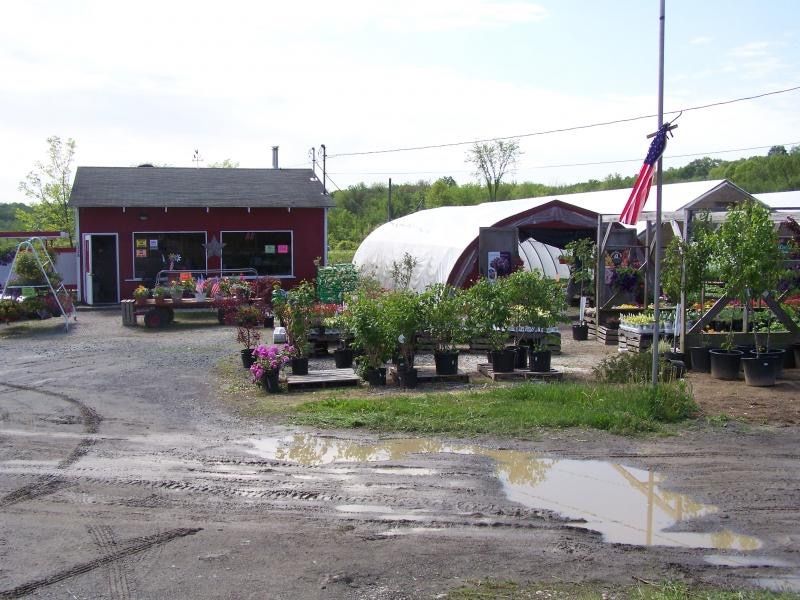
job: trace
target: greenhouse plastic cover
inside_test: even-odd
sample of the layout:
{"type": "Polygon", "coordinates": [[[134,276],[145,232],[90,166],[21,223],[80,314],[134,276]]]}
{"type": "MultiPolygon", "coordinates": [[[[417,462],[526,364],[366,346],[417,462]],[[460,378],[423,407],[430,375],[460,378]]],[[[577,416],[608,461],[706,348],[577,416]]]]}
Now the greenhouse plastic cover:
{"type": "MultiPolygon", "coordinates": [[[[401,263],[405,252],[418,260],[409,285],[419,292],[431,283],[446,282],[462,253],[478,237],[480,227],[490,227],[521,213],[557,200],[599,214],[620,214],[630,194],[630,189],[601,191],[486,203],[472,206],[450,206],[419,211],[389,222],[377,228],[361,243],[352,260],[361,271],[374,275],[385,287],[392,287],[391,271],[393,263],[401,263]]],[[[662,212],[678,211],[718,191],[725,193],[739,189],[724,180],[663,185],[662,212]]],[[[643,211],[656,211],[656,195],[653,190],[643,211]]]]}

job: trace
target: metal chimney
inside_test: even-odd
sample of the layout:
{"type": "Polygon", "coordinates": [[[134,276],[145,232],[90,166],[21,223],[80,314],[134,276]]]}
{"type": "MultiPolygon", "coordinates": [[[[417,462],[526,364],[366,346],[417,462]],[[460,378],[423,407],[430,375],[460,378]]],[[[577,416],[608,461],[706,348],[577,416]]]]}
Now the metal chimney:
{"type": "Polygon", "coordinates": [[[278,169],[279,167],[278,158],[278,154],[279,146],[273,146],[272,149],[272,165],[274,169],[278,169]]]}

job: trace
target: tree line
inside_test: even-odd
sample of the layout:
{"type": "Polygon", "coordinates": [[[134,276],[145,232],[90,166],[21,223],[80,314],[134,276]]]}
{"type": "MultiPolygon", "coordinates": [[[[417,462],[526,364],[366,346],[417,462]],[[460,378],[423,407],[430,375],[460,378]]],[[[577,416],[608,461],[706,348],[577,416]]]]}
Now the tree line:
{"type": "MultiPolygon", "coordinates": [[[[360,183],[332,193],[337,206],[329,211],[329,228],[330,262],[346,262],[369,233],[385,222],[420,210],[445,206],[473,205],[489,201],[490,191],[485,183],[457,183],[453,177],[445,176],[432,182],[423,180],[405,184],[393,184],[391,205],[388,204],[388,185],[381,183],[369,185],[360,183]]],[[[773,146],[766,156],[756,156],[730,161],[707,157],[696,159],[684,166],[669,168],[664,171],[664,184],[709,180],[727,179],[752,194],[795,190],[800,189],[800,145],[787,150],[784,146],[773,146]]],[[[497,201],[627,188],[633,187],[635,174],[626,177],[614,172],[601,180],[593,179],[577,183],[553,186],[532,182],[498,182],[495,191],[497,201]]]]}

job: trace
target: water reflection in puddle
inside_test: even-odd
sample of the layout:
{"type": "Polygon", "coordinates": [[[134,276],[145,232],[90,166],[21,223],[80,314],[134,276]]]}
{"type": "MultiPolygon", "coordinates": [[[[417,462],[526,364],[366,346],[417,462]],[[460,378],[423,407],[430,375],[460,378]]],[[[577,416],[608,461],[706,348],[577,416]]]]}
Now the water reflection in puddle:
{"type": "MultiPolygon", "coordinates": [[[[264,457],[312,466],[344,462],[380,462],[401,460],[413,454],[462,454],[487,456],[496,462],[496,473],[509,499],[534,509],[548,509],[570,519],[585,520],[580,526],[602,533],[607,542],[641,545],[657,545],[734,550],[755,550],[762,546],[758,539],[724,530],[714,533],[670,532],[664,531],[679,522],[714,513],[717,508],[696,502],[685,496],[661,489],[662,478],[658,473],[600,461],[584,461],[543,458],[531,453],[512,450],[493,450],[474,445],[449,444],[429,439],[391,439],[369,444],[303,434],[297,434],[280,438],[269,438],[247,441],[253,448],[250,452],[264,457]]],[[[384,472],[408,475],[431,475],[430,469],[380,469],[384,472]]]]}

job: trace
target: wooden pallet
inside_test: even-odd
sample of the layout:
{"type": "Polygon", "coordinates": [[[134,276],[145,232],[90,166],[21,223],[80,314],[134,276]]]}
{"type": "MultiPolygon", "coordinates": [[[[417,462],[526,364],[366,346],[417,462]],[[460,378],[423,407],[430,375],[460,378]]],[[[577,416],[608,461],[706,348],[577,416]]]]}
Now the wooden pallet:
{"type": "MultiPolygon", "coordinates": [[[[469,375],[460,369],[456,374],[450,375],[444,375],[436,374],[435,367],[417,367],[417,380],[418,384],[452,383],[469,383],[469,375]]],[[[387,373],[387,379],[397,383],[397,378],[396,367],[391,367],[387,373]]]]}
{"type": "Polygon", "coordinates": [[[598,326],[597,340],[606,345],[617,345],[619,342],[620,333],[618,328],[611,329],[604,326],[598,326]]]}
{"type": "Polygon", "coordinates": [[[327,369],[321,370],[309,371],[308,375],[287,375],[287,387],[289,391],[319,388],[356,386],[361,382],[361,378],[355,374],[354,369],[327,369]]]}
{"type": "Polygon", "coordinates": [[[548,372],[535,372],[527,370],[516,369],[512,372],[496,372],[492,369],[492,365],[488,363],[482,363],[477,366],[480,373],[494,381],[536,380],[543,381],[559,381],[563,379],[563,372],[556,369],[552,369],[548,372]]]}

